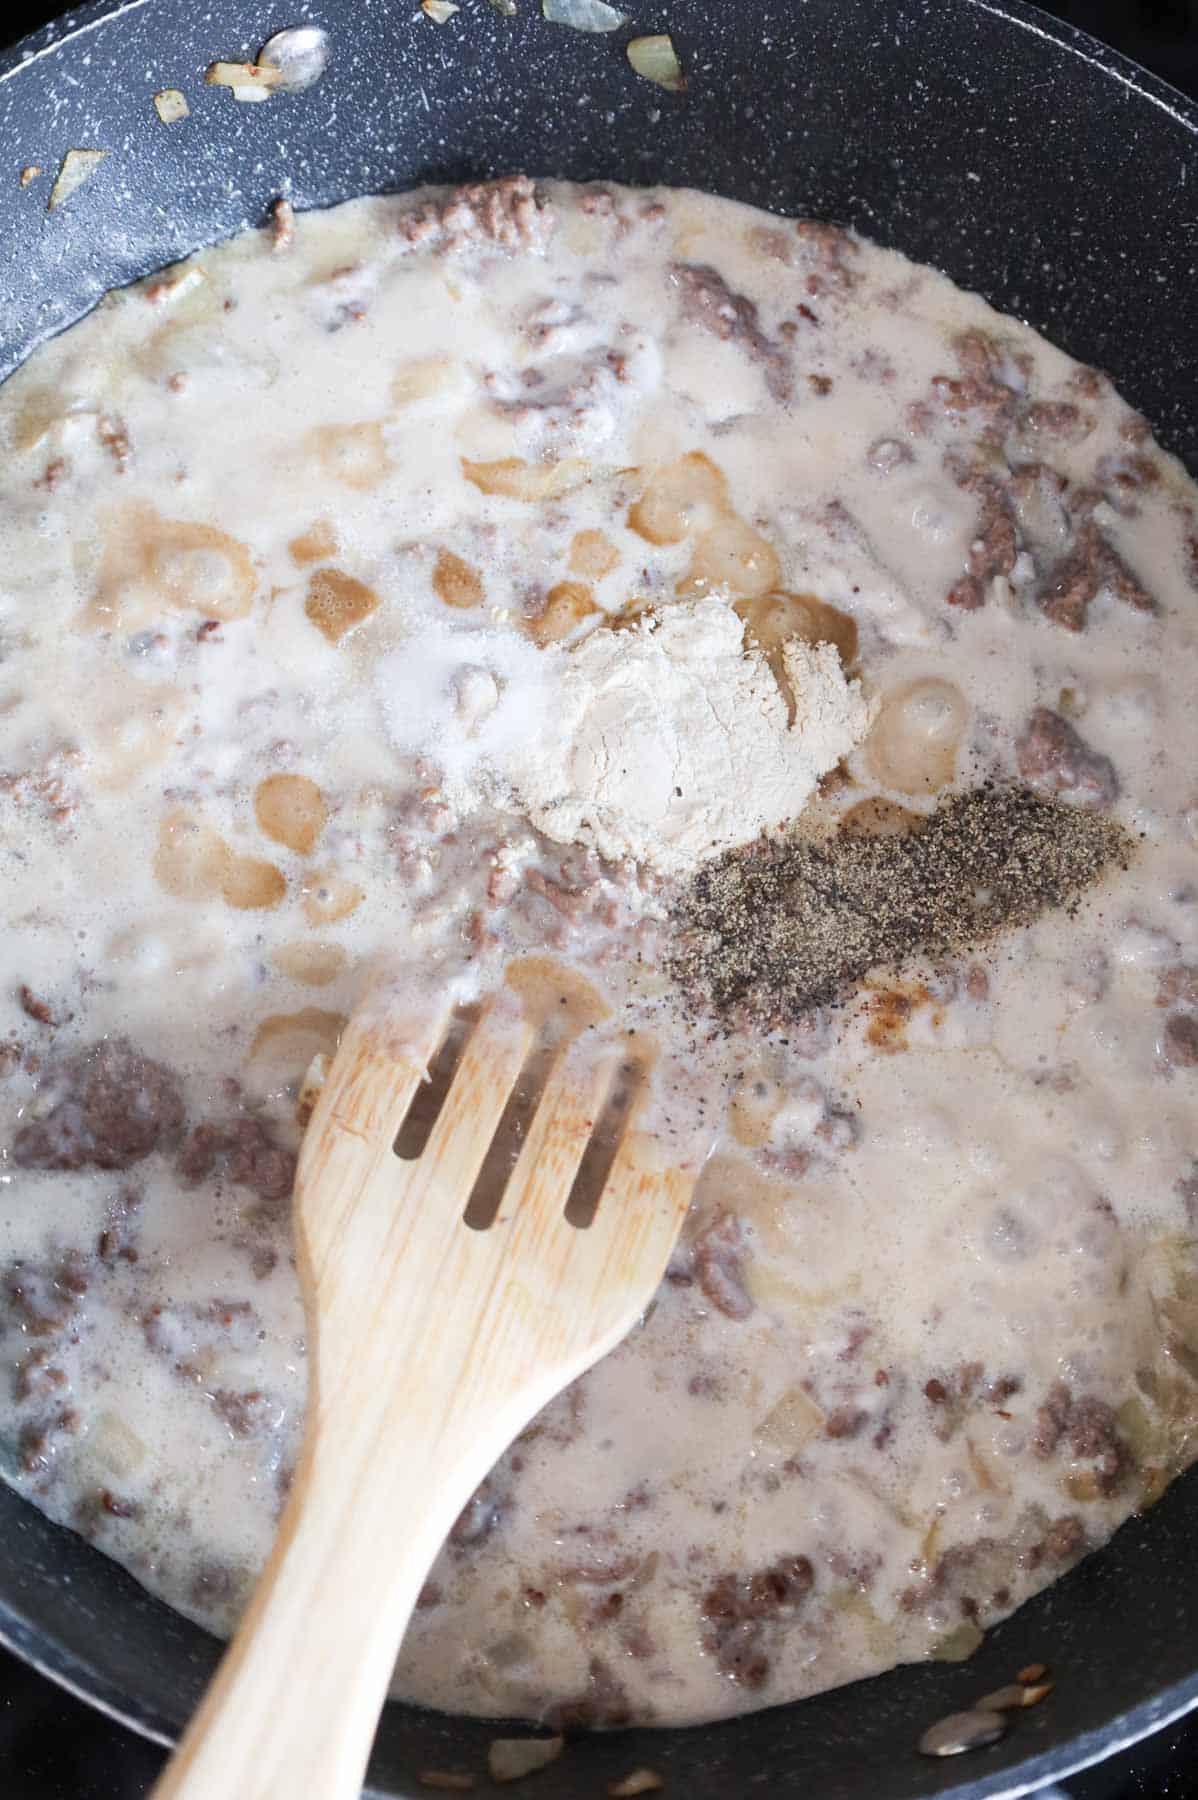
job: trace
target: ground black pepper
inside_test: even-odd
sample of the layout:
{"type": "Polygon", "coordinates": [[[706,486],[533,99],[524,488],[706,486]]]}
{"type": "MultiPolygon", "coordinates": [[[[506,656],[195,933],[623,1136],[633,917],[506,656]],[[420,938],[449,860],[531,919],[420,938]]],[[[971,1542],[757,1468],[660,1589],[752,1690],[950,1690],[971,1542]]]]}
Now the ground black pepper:
{"type": "Polygon", "coordinates": [[[1135,843],[1123,827],[1104,814],[1041,798],[1020,787],[988,783],[949,798],[906,833],[868,836],[844,831],[818,841],[797,837],[763,840],[701,869],[672,913],[677,934],[668,959],[672,973],[696,999],[722,1013],[748,1014],[757,1024],[780,1025],[846,996],[870,971],[976,947],[1008,928],[1028,925],[1048,909],[1069,908],[1112,865],[1127,867],[1135,843]]]}

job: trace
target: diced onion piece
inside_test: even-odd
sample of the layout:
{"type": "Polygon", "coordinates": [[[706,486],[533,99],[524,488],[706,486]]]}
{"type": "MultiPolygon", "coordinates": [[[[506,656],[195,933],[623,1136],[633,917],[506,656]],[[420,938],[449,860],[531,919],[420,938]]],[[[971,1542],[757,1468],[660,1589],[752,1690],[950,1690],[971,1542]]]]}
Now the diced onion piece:
{"type": "Polygon", "coordinates": [[[567,458],[555,463],[530,464],[514,457],[495,461],[473,461],[462,459],[462,472],[466,479],[485,494],[494,494],[529,502],[536,502],[560,497],[586,484],[592,477],[591,465],[583,460],[567,458]]]}
{"type": "Polygon", "coordinates": [[[980,1628],[971,1621],[967,1620],[932,1645],[930,1654],[933,1660],[949,1662],[961,1662],[971,1657],[984,1640],[984,1635],[980,1628]]]}
{"type": "Polygon", "coordinates": [[[491,7],[504,17],[514,17],[517,13],[517,7],[516,0],[490,0],[491,7]]]}
{"type": "Polygon", "coordinates": [[[822,1432],[827,1422],[826,1414],[799,1386],[793,1386],[786,1391],[762,1421],[758,1429],[759,1436],[770,1442],[795,1451],[822,1432]]]}
{"type": "Polygon", "coordinates": [[[123,1478],[129,1477],[145,1462],[148,1455],[148,1446],[119,1415],[109,1410],[100,1414],[91,1430],[88,1446],[94,1458],[109,1474],[123,1478]]]}
{"type": "Polygon", "coordinates": [[[161,122],[168,125],[185,118],[189,115],[190,108],[183,92],[176,88],[166,88],[155,93],[153,97],[153,102],[161,122]]]}
{"type": "Polygon", "coordinates": [[[421,8],[425,15],[438,24],[447,23],[461,8],[451,0],[421,0],[421,8]]]}
{"type": "Polygon", "coordinates": [[[547,21],[585,32],[606,33],[619,29],[626,21],[626,16],[601,0],[542,0],[543,15],[547,21]]]}
{"type": "Polygon", "coordinates": [[[236,100],[269,98],[272,90],[282,85],[284,80],[283,70],[271,65],[224,61],[216,61],[205,70],[205,84],[228,87],[236,100]]]}
{"type": "Polygon", "coordinates": [[[664,1780],[655,1770],[640,1767],[621,1780],[608,1785],[607,1793],[613,1800],[635,1800],[635,1797],[661,1790],[664,1786],[664,1780]]]}
{"type": "Polygon", "coordinates": [[[108,150],[86,149],[69,149],[64,156],[48,200],[47,211],[54,211],[73,195],[95,172],[99,165],[109,154],[108,150]]]}
{"type": "Polygon", "coordinates": [[[520,1779],[549,1765],[560,1757],[564,1744],[563,1736],[550,1738],[494,1739],[488,1748],[488,1767],[492,1779],[500,1783],[520,1779]]]}
{"type": "Polygon", "coordinates": [[[628,61],[637,74],[670,92],[680,93],[686,90],[686,79],[669,34],[656,34],[632,39],[627,46],[628,61]]]}

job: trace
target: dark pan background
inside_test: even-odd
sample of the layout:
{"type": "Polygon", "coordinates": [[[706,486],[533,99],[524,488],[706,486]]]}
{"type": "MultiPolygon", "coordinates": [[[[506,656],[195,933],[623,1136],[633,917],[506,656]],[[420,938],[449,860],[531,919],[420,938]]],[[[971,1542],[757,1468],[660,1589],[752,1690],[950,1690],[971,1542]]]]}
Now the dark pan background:
{"type": "MultiPolygon", "coordinates": [[[[5,1800],[144,1800],[161,1765],[162,1752],[76,1701],[0,1650],[0,1795],[5,1800]]],[[[1041,7],[1114,46],[1198,100],[1198,0],[1037,0],[1041,7]]],[[[1198,1800],[1198,1716],[1171,1728],[1135,1748],[1069,1780],[1067,1800],[1198,1800]]],[[[51,0],[17,0],[7,5],[0,0],[0,44],[14,41],[61,11],[51,0]]],[[[1064,1789],[1043,1790],[1043,1800],[1064,1800],[1064,1789]]]]}

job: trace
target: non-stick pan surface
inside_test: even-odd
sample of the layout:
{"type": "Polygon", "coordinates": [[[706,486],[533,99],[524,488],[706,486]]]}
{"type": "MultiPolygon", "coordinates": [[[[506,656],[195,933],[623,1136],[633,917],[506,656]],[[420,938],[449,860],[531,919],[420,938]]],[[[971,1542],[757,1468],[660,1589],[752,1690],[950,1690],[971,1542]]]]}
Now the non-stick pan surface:
{"type": "MultiPolygon", "coordinates": [[[[510,20],[475,0],[440,28],[403,0],[321,0],[263,10],[237,0],[101,0],[32,38],[0,65],[0,373],[88,308],[104,291],[254,221],[282,191],[304,208],[371,191],[522,169],[567,177],[692,184],[782,211],[835,218],[944,269],[1083,359],[1103,366],[1198,474],[1198,110],[1117,56],[1021,5],[966,0],[650,0],[638,28],[671,28],[692,77],[686,98],[667,97],[631,76],[618,38],[585,38],[545,23],[531,0],[510,20]],[[308,19],[329,29],[334,54],[326,77],[309,93],[250,108],[199,82],[208,61],[250,54],[273,31],[308,19]],[[48,180],[17,186],[21,166],[54,167],[75,146],[110,151],[91,182],[54,215],[44,211],[48,180]],[[187,90],[192,117],[167,129],[156,119],[150,95],[165,85],[187,90]]],[[[756,1793],[819,1800],[905,1800],[915,1795],[1012,1796],[1112,1751],[1198,1703],[1198,1478],[1193,1474],[1095,1556],[997,1630],[968,1665],[919,1667],[716,1727],[588,1737],[536,1780],[540,1800],[592,1800],[633,1765],[651,1764],[685,1800],[744,1800],[756,1793]],[[1052,1664],[1058,1687],[1001,1745],[961,1762],[928,1763],[913,1752],[920,1728],[1034,1661],[1052,1664]]],[[[52,1526],[0,1483],[0,1635],[36,1665],[150,1734],[169,1739],[195,1702],[219,1652],[215,1642],[156,1602],[84,1542],[52,1526]]],[[[415,1795],[415,1770],[483,1762],[493,1726],[389,1706],[370,1773],[380,1794],[415,1795]]]]}

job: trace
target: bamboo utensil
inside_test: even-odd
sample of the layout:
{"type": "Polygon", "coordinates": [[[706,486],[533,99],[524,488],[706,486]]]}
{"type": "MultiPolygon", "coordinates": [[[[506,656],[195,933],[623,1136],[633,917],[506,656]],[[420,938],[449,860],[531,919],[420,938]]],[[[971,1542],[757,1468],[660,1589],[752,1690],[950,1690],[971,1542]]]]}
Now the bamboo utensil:
{"type": "Polygon", "coordinates": [[[466,1500],[513,1438],[552,1397],[620,1341],[652,1298],[678,1235],[698,1170],[668,1168],[632,1109],[607,1151],[610,1164],[590,1223],[579,1226],[565,1216],[581,1164],[596,1157],[596,1130],[615,1075],[611,1063],[571,1055],[568,1038],[550,1047],[528,1010],[506,989],[491,1001],[465,1041],[453,1078],[419,1153],[406,1155],[402,1129],[453,1026],[448,1003],[413,1023],[376,995],[347,1025],[302,1146],[294,1200],[298,1263],[309,1319],[310,1390],[304,1447],[275,1546],[239,1631],[155,1792],[155,1800],[345,1800],[358,1795],[394,1660],[429,1567],[466,1500]],[[465,1223],[466,1206],[497,1139],[522,1107],[522,1141],[486,1230],[465,1223]],[[520,1078],[533,1068],[545,1082],[534,1111],[520,1078]]]}

